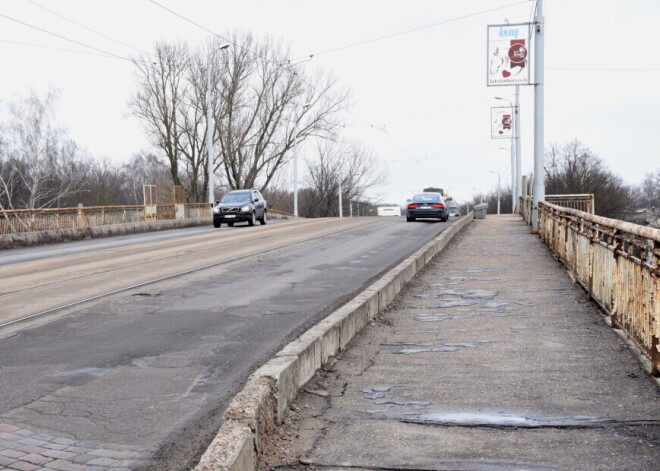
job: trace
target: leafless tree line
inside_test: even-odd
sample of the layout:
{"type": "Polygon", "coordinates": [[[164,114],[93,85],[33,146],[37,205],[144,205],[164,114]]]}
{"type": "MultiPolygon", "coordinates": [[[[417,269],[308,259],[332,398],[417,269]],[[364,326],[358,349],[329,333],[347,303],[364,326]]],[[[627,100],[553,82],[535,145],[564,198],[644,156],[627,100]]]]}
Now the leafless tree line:
{"type": "Polygon", "coordinates": [[[339,113],[348,105],[349,93],[340,89],[335,78],[321,71],[310,74],[298,67],[288,65],[288,52],[282,44],[269,38],[260,41],[248,33],[232,34],[227,48],[216,38],[200,49],[185,44],[156,43],[154,56],[142,56],[134,59],[138,90],[128,103],[132,114],[142,120],[153,145],[159,149],[175,184],[185,186],[190,201],[206,201],[208,181],[207,110],[212,114],[213,174],[225,188],[257,188],[263,191],[271,185],[279,172],[291,159],[295,148],[309,138],[334,139],[339,125],[339,113]]]}
{"type": "Polygon", "coordinates": [[[17,99],[6,106],[6,117],[0,124],[0,210],[31,209],[75,206],[80,203],[86,206],[142,204],[142,184],[160,179],[164,187],[172,185],[154,155],[139,154],[130,159],[128,163],[118,166],[102,160],[95,160],[69,137],[65,129],[57,126],[54,120],[54,113],[58,95],[57,91],[50,91],[42,96],[32,92],[26,97],[17,99]]]}
{"type": "MultiPolygon", "coordinates": [[[[608,169],[605,163],[587,146],[577,139],[563,145],[552,143],[545,152],[545,194],[594,194],[596,214],[618,219],[625,219],[635,208],[660,208],[660,168],[648,173],[640,185],[632,186],[625,184],[621,178],[608,169]]],[[[474,196],[473,203],[484,202],[489,204],[488,213],[495,213],[497,205],[497,191],[474,196]]],[[[512,213],[511,189],[503,186],[501,196],[501,213],[512,213]]]]}
{"type": "MultiPolygon", "coordinates": [[[[158,201],[170,203],[173,185],[184,186],[188,202],[207,202],[208,173],[207,110],[211,115],[213,177],[220,192],[236,188],[258,188],[267,195],[274,206],[286,210],[292,210],[292,199],[289,162],[302,146],[318,149],[319,158],[305,157],[311,177],[300,179],[307,185],[321,185],[302,189],[313,198],[301,215],[330,214],[329,206],[321,212],[313,209],[325,184],[314,177],[317,167],[327,165],[329,154],[351,150],[353,158],[342,157],[344,199],[366,200],[366,189],[382,181],[382,175],[377,176],[375,157],[355,144],[348,146],[339,141],[340,113],[349,105],[349,92],[340,88],[335,78],[321,71],[309,73],[300,67],[288,65],[288,52],[282,44],[271,39],[258,40],[248,33],[235,33],[230,39],[231,46],[225,49],[216,39],[197,49],[184,43],[157,43],[154,54],[135,58],[136,91],[128,102],[130,113],[143,123],[154,150],[135,153],[123,166],[95,159],[79,147],[54,120],[57,92],[48,92],[44,97],[33,93],[12,103],[5,123],[0,123],[0,209],[37,208],[92,205],[141,204],[143,184],[155,184],[161,192],[158,201]],[[366,159],[361,168],[358,161],[366,159]]],[[[333,171],[340,169],[334,162],[333,171]]]]}

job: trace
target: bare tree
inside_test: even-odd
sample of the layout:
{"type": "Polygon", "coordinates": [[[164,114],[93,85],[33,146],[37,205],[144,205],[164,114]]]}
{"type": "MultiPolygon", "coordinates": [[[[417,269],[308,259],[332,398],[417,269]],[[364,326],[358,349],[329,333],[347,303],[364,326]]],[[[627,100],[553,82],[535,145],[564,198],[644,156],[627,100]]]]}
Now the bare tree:
{"type": "Polygon", "coordinates": [[[643,181],[636,190],[638,203],[641,207],[660,209],[660,167],[653,172],[646,174],[643,181]]]}
{"type": "MultiPolygon", "coordinates": [[[[144,56],[134,59],[138,89],[129,102],[129,108],[133,114],[142,120],[152,143],[163,152],[174,185],[181,185],[181,175],[186,165],[185,156],[194,155],[197,143],[190,147],[190,137],[194,130],[186,127],[191,115],[195,115],[198,104],[193,98],[189,80],[190,58],[189,49],[186,44],[174,44],[156,43],[154,56],[144,56]]],[[[197,199],[200,195],[194,194],[192,198],[197,199]]],[[[195,167],[194,163],[189,163],[190,166],[195,167]]]]}
{"type": "Polygon", "coordinates": [[[578,140],[574,140],[562,147],[552,143],[546,152],[545,179],[546,194],[571,194],[594,193],[596,213],[603,216],[617,218],[622,217],[631,202],[630,189],[620,178],[609,171],[601,159],[594,154],[590,149],[578,140]]]}
{"type": "Polygon", "coordinates": [[[302,207],[301,214],[307,217],[324,217],[335,216],[339,215],[338,198],[339,187],[341,182],[342,202],[349,205],[352,200],[365,199],[365,194],[370,188],[383,182],[385,178],[385,173],[380,163],[373,154],[355,143],[342,146],[326,142],[318,145],[317,150],[317,158],[313,160],[307,160],[308,174],[307,182],[308,190],[305,194],[305,202],[302,207]]]}
{"type": "Polygon", "coordinates": [[[289,52],[280,44],[269,38],[258,43],[250,33],[232,36],[233,47],[221,56],[224,61],[221,68],[223,72],[220,93],[225,107],[216,122],[225,173],[230,188],[247,188],[259,186],[261,190],[266,189],[278,171],[291,159],[293,149],[308,137],[331,138],[339,125],[337,115],[348,103],[348,92],[339,90],[335,79],[319,71],[310,77],[298,66],[286,66],[289,52]]]}
{"type": "Polygon", "coordinates": [[[4,135],[1,158],[0,193],[0,204],[7,209],[34,209],[57,206],[71,196],[84,190],[85,180],[84,176],[88,166],[85,155],[73,141],[67,137],[65,131],[55,126],[53,122],[54,105],[57,99],[57,91],[50,91],[44,96],[39,96],[32,91],[26,98],[20,98],[9,105],[8,123],[4,128],[4,135]]]}

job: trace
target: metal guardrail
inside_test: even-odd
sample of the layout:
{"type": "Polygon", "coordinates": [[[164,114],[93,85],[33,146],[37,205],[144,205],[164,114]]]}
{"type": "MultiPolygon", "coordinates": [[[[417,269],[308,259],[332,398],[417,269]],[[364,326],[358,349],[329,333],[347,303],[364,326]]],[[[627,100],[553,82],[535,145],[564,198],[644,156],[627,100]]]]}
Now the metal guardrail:
{"type": "MultiPolygon", "coordinates": [[[[211,206],[207,203],[192,203],[188,204],[180,204],[117,206],[57,208],[26,210],[10,210],[0,211],[0,235],[33,232],[49,230],[59,230],[101,226],[105,225],[140,222],[147,220],[162,220],[196,218],[209,218],[210,224],[211,212],[211,206]]],[[[268,209],[269,218],[275,218],[285,219],[294,216],[280,210],[268,209]]]]}
{"type": "MultiPolygon", "coordinates": [[[[559,195],[545,195],[545,201],[560,206],[580,210],[591,214],[595,214],[594,194],[561,194],[559,195]]],[[[519,211],[525,221],[528,225],[532,225],[532,215],[533,195],[524,195],[519,198],[519,211]]]]}
{"type": "Polygon", "coordinates": [[[652,374],[658,374],[660,369],[660,229],[635,224],[593,215],[576,209],[562,207],[545,201],[539,203],[539,234],[596,302],[609,314],[612,326],[624,330],[650,360],[652,374]]]}
{"type": "Polygon", "coordinates": [[[0,235],[51,230],[58,230],[135,222],[144,221],[144,206],[104,206],[100,207],[83,207],[25,210],[0,211],[0,235]]]}

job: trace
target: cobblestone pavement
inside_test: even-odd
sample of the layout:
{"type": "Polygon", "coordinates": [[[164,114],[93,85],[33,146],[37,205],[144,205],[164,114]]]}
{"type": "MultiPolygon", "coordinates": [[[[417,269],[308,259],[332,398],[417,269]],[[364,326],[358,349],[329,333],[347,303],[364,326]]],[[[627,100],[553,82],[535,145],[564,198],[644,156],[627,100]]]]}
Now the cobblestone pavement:
{"type": "Polygon", "coordinates": [[[11,425],[0,423],[0,471],[129,471],[143,465],[147,464],[152,457],[152,453],[137,447],[112,443],[105,443],[90,441],[80,441],[36,432],[11,425]]]}

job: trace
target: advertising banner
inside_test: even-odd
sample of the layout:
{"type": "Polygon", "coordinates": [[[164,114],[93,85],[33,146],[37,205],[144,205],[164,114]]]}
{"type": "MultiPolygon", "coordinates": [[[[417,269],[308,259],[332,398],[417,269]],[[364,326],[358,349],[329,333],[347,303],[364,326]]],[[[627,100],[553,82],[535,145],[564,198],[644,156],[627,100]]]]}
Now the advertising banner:
{"type": "Polygon", "coordinates": [[[513,107],[493,107],[491,110],[491,139],[497,139],[512,138],[513,134],[513,107]]]}
{"type": "Polygon", "coordinates": [[[528,48],[529,44],[529,23],[520,24],[488,25],[488,41],[487,86],[530,85],[530,65],[528,48]]]}

